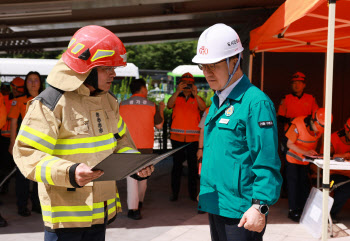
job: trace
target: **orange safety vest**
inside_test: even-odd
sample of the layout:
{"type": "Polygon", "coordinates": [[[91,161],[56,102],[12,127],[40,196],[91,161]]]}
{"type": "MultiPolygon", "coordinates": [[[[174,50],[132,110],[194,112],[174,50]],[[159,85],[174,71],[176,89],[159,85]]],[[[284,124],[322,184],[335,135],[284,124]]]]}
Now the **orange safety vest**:
{"type": "Polygon", "coordinates": [[[0,128],[4,126],[6,122],[7,116],[6,118],[7,114],[7,113],[5,104],[4,99],[2,94],[0,92],[0,128]]]}
{"type": "MultiPolygon", "coordinates": [[[[318,106],[315,99],[312,95],[304,93],[301,98],[298,97],[292,94],[289,94],[284,97],[279,106],[278,113],[276,113],[280,116],[283,116],[287,118],[295,118],[301,116],[306,116],[311,115],[313,111],[318,109],[318,106]]],[[[286,123],[285,128],[285,132],[288,125],[286,123]]]]}
{"type": "MultiPolygon", "coordinates": [[[[7,120],[5,124],[1,130],[1,135],[8,138],[10,137],[10,120],[8,117],[7,120]]],[[[10,100],[9,96],[10,97],[9,95],[5,95],[4,98],[5,104],[6,106],[7,114],[9,113],[11,108],[12,102],[13,99],[11,98],[10,100]]]]}
{"type": "Polygon", "coordinates": [[[198,106],[197,100],[193,97],[189,97],[186,102],[186,97],[178,96],[175,101],[175,105],[173,109],[172,120],[171,130],[170,131],[171,135],[170,139],[176,140],[176,135],[192,136],[193,137],[191,141],[198,141],[200,132],[198,125],[200,121],[200,112],[198,106]]]}
{"type": "Polygon", "coordinates": [[[12,104],[8,115],[8,118],[13,118],[17,119],[20,117],[23,119],[25,117],[27,106],[27,102],[32,99],[34,98],[31,96],[24,95],[16,98],[12,100],[12,104]]]}
{"type": "Polygon", "coordinates": [[[128,128],[132,138],[135,144],[138,149],[146,149],[153,148],[154,142],[154,117],[156,112],[156,108],[155,103],[150,101],[140,94],[134,94],[128,99],[120,103],[120,114],[125,122],[128,128]]]}
{"type": "MultiPolygon", "coordinates": [[[[308,150],[315,149],[317,145],[317,142],[320,137],[320,135],[314,136],[309,133],[305,124],[304,120],[307,116],[302,116],[295,118],[292,122],[292,124],[295,124],[298,132],[298,138],[296,142],[293,144],[295,144],[300,148],[304,150],[308,150]]],[[[286,158],[288,162],[301,165],[308,165],[309,163],[307,162],[303,162],[303,159],[305,157],[301,154],[289,149],[287,152],[286,158]]]]}
{"type": "MultiPolygon", "coordinates": [[[[341,154],[345,153],[350,152],[350,144],[347,144],[346,142],[345,135],[346,137],[345,131],[344,129],[337,132],[334,132],[331,136],[331,142],[334,149],[334,154],[341,154]]],[[[338,174],[350,177],[350,170],[330,170],[331,174],[338,174]]]]}

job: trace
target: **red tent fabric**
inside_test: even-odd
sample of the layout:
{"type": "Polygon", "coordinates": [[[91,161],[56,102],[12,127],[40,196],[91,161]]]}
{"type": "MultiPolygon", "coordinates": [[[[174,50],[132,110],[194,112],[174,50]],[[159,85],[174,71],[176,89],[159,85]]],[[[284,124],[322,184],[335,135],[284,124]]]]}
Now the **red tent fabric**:
{"type": "MultiPolygon", "coordinates": [[[[327,52],[327,46],[328,12],[328,0],[288,0],[282,4],[268,20],[261,26],[255,29],[250,32],[250,50],[257,52],[327,52]]],[[[337,0],[336,5],[335,34],[335,45],[334,52],[350,53],[350,0],[337,0]]]]}

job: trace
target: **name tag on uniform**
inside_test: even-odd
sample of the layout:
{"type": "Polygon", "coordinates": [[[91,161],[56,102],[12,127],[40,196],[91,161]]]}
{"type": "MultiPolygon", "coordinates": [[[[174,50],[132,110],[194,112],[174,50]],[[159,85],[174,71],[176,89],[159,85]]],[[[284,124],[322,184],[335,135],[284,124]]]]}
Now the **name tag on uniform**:
{"type": "Polygon", "coordinates": [[[223,119],[220,119],[219,123],[225,124],[229,124],[227,123],[231,120],[229,119],[227,119],[221,118],[223,119]]]}

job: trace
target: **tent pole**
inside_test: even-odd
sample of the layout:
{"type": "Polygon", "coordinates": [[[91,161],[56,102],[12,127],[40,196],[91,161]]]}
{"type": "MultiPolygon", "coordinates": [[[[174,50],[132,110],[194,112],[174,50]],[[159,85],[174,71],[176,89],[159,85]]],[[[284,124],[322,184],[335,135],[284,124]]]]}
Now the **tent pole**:
{"type": "Polygon", "coordinates": [[[327,43],[327,62],[326,85],[326,101],[325,105],[326,111],[325,117],[326,117],[325,123],[324,142],[324,152],[323,175],[323,203],[322,210],[323,208],[322,217],[322,241],[326,241],[328,238],[328,216],[329,214],[328,209],[329,187],[330,171],[329,173],[330,151],[331,123],[332,101],[333,75],[334,48],[335,17],[336,0],[329,0],[328,30],[327,43]]]}
{"type": "Polygon", "coordinates": [[[253,54],[250,54],[249,65],[249,70],[248,77],[250,81],[251,83],[252,81],[252,72],[253,58],[253,54]]]}
{"type": "Polygon", "coordinates": [[[261,81],[260,88],[262,92],[264,89],[264,53],[266,52],[262,52],[261,68],[261,81]]]}

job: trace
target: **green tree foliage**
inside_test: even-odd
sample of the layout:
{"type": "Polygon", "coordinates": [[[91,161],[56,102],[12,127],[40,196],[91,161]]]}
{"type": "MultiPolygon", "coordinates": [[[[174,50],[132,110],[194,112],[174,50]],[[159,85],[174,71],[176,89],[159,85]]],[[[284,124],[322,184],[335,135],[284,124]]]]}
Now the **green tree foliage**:
{"type": "Polygon", "coordinates": [[[173,42],[154,44],[140,45],[126,46],[128,54],[128,62],[133,63],[141,69],[171,70],[180,65],[189,64],[193,64],[192,59],[196,53],[197,41],[176,41],[178,42],[173,42]]]}

